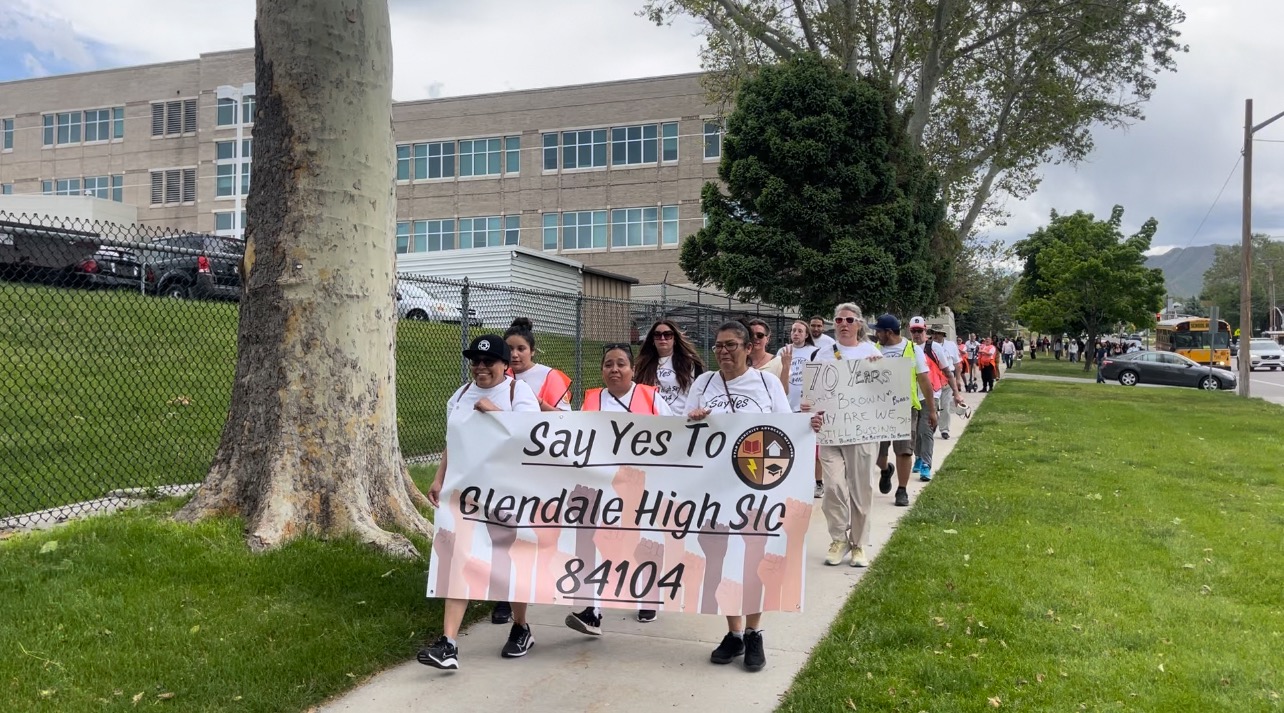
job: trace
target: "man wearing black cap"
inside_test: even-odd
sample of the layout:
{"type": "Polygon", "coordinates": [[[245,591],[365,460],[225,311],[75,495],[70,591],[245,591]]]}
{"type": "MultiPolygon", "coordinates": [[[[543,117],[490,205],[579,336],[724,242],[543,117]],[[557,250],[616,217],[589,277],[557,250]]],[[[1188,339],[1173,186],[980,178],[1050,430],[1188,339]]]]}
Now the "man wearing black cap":
{"type": "Polygon", "coordinates": [[[912,404],[911,437],[907,439],[881,443],[877,464],[880,471],[879,492],[886,495],[891,489],[891,478],[893,471],[899,480],[895,496],[895,505],[904,507],[909,505],[907,490],[914,452],[912,435],[918,428],[919,419],[926,419],[928,432],[934,431],[937,424],[937,414],[925,354],[900,335],[900,322],[893,314],[884,314],[878,318],[874,326],[875,335],[885,358],[905,358],[913,360],[911,383],[907,385],[912,404]],[[889,449],[895,453],[896,464],[894,469],[889,463],[889,449]]]}

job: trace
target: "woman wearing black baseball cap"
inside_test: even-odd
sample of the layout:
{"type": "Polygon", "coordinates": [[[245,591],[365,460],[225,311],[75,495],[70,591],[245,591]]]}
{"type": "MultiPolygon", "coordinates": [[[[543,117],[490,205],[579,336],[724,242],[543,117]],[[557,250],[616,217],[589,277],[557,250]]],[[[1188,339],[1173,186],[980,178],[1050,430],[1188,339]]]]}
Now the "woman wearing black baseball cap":
{"type": "MultiPolygon", "coordinates": [[[[470,347],[461,354],[470,361],[472,381],[459,388],[447,402],[447,426],[460,420],[472,410],[487,411],[539,412],[541,408],[534,392],[525,384],[506,374],[510,359],[510,348],[500,335],[484,335],[474,339],[470,347]]],[[[422,664],[445,670],[459,669],[456,639],[469,601],[462,599],[446,599],[443,627],[444,636],[418,652],[417,659],[422,664]]],[[[527,604],[513,602],[513,622],[508,639],[500,652],[504,658],[524,657],[534,642],[526,620],[527,604]]],[[[434,507],[439,507],[448,460],[447,452],[443,451],[440,465],[427,496],[434,507]]]]}

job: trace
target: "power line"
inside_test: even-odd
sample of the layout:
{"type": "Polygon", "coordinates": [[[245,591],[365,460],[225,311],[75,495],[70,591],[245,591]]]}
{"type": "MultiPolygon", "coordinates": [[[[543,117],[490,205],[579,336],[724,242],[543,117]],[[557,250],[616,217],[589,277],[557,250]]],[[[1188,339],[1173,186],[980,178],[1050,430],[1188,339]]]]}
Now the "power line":
{"type": "Polygon", "coordinates": [[[1236,160],[1217,195],[1214,199],[1208,210],[1193,234],[1184,247],[1189,247],[1193,241],[1198,235],[1209,217],[1219,202],[1226,188],[1233,177],[1243,158],[1241,154],[1236,160]]]}

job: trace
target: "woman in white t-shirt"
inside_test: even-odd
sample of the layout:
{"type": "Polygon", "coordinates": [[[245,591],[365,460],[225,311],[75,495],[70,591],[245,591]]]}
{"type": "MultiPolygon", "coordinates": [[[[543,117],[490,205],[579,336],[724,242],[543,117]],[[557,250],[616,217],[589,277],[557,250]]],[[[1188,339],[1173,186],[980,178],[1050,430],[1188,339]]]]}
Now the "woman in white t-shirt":
{"type": "Polygon", "coordinates": [[[670,319],[661,319],[652,325],[638,353],[634,371],[634,379],[637,383],[656,387],[674,414],[685,414],[687,396],[693,381],[707,369],[694,346],[681,330],[670,319]]]}
{"type": "MultiPolygon", "coordinates": [[[[793,412],[800,412],[804,365],[815,359],[821,348],[814,343],[809,324],[801,320],[795,320],[791,326],[789,344],[781,348],[776,354],[783,367],[788,369],[788,380],[782,379],[793,412]]],[[[815,482],[814,497],[819,498],[823,496],[822,472],[818,459],[815,471],[815,482]]],[[[832,345],[833,340],[827,342],[832,345]]]]}
{"type": "MultiPolygon", "coordinates": [[[[581,411],[621,412],[645,415],[673,416],[673,412],[657,387],[634,382],[634,370],[632,348],[627,344],[609,344],[604,346],[601,369],[604,388],[588,389],[581,411]]],[[[568,614],[564,622],[571,629],[593,636],[601,636],[601,607],[587,607],[583,611],[568,614]]],[[[657,615],[656,610],[640,609],[637,614],[637,620],[644,623],[655,622],[657,615]]]]}
{"type": "MultiPolygon", "coordinates": [[[[735,413],[793,413],[779,378],[770,372],[751,369],[748,363],[750,334],[741,322],[727,322],[719,328],[714,346],[718,369],[701,375],[692,386],[688,401],[689,419],[701,420],[712,414],[735,413]]],[[[729,631],[710,657],[714,664],[727,664],[743,654],[746,670],[759,671],[765,666],[765,652],[760,628],[761,613],[727,617],[729,631]]]]}
{"type": "MultiPolygon", "coordinates": [[[[536,395],[542,411],[569,411],[571,407],[571,380],[563,371],[535,362],[535,338],[531,319],[520,317],[513,321],[510,327],[505,333],[505,340],[510,349],[510,371],[517,380],[527,384],[536,395]]],[[[506,619],[494,615],[491,622],[499,624],[505,623],[506,619]]]]}
{"type": "MultiPolygon", "coordinates": [[[[535,393],[526,385],[505,374],[510,358],[510,350],[504,339],[496,335],[482,335],[462,355],[470,361],[473,380],[459,388],[447,402],[447,420],[448,428],[462,420],[470,411],[494,412],[498,411],[539,412],[540,408],[535,393]]],[[[422,664],[445,670],[459,669],[456,639],[469,601],[462,599],[446,599],[442,638],[418,652],[417,659],[422,664]]],[[[525,656],[534,641],[526,618],[527,603],[512,603],[513,625],[508,639],[500,652],[505,659],[525,656]]],[[[440,499],[448,469],[448,452],[443,450],[440,464],[427,496],[434,507],[440,507],[440,499]]]]}

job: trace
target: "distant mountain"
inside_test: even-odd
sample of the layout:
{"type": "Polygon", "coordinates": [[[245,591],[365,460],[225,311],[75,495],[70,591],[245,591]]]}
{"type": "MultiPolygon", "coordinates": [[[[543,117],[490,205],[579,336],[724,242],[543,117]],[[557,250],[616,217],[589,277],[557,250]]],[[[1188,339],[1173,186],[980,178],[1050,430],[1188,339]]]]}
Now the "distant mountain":
{"type": "Polygon", "coordinates": [[[1147,267],[1161,269],[1164,274],[1168,295],[1177,298],[1186,298],[1199,295],[1202,290],[1204,273],[1212,266],[1215,258],[1215,248],[1211,245],[1180,248],[1174,248],[1163,254],[1148,257],[1145,263],[1147,267]]]}

